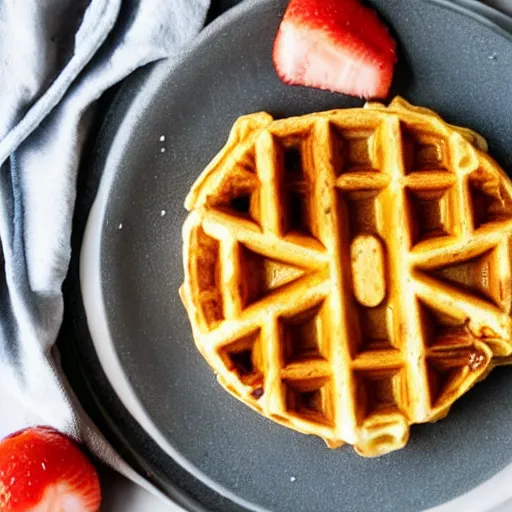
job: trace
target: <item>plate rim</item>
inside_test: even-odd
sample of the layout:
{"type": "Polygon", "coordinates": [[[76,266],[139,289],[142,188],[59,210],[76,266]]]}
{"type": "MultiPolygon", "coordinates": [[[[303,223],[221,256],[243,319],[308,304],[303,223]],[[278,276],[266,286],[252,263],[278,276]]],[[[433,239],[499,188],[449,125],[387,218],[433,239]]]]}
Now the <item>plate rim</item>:
{"type": "MultiPolygon", "coordinates": [[[[97,194],[87,220],[79,258],[80,287],[89,330],[101,366],[105,368],[107,359],[110,367],[113,363],[116,367],[117,378],[105,372],[107,378],[116,394],[132,416],[143,429],[160,447],[169,456],[189,473],[214,491],[251,511],[260,512],[270,511],[239,497],[205,474],[172,446],[166,439],[143,406],[134,388],[130,383],[119,358],[109,328],[101,285],[101,265],[100,250],[103,230],[95,231],[92,226],[97,224],[103,226],[108,198],[119,167],[115,165],[116,155],[115,147],[122,147],[138,120],[138,116],[129,115],[133,108],[137,112],[145,109],[151,100],[146,87],[157,89],[161,81],[180,68],[183,62],[209,39],[216,36],[224,27],[260,8],[264,8],[276,0],[247,0],[230,9],[217,18],[204,29],[189,48],[176,59],[159,62],[150,70],[126,110],[108,149],[103,171],[97,194]],[[94,275],[99,279],[97,290],[92,289],[90,275],[94,275]],[[97,265],[93,269],[82,262],[95,260],[97,265]],[[93,332],[98,333],[98,323],[104,324],[99,335],[94,336],[93,332]],[[88,317],[95,317],[93,327],[88,317]],[[91,259],[91,252],[97,256],[91,259]],[[95,312],[90,314],[92,308],[95,312]]],[[[476,0],[420,0],[470,17],[512,43],[512,34],[496,23],[477,11],[482,7],[499,14],[497,10],[476,0]],[[461,1],[469,5],[460,5],[461,1]]],[[[464,494],[429,510],[428,512],[446,512],[448,506],[459,506],[458,501],[500,476],[509,469],[512,476],[512,463],[478,486],[464,494]]],[[[131,85],[131,80],[126,80],[120,88],[118,95],[131,85]]],[[[489,505],[495,507],[505,503],[501,501],[489,505]]],[[[111,111],[107,115],[106,122],[111,111]]]]}
{"type": "MultiPolygon", "coordinates": [[[[161,81],[176,70],[195,51],[225,26],[246,15],[256,8],[269,4],[275,0],[247,0],[235,6],[217,18],[200,33],[194,42],[178,58],[171,61],[160,61],[151,70],[127,109],[110,146],[105,162],[103,174],[87,222],[80,252],[80,286],[90,334],[102,367],[108,359],[114,377],[106,373],[108,381],[129,413],[164,452],[194,477],[222,496],[251,512],[272,512],[266,509],[241,498],[205,474],[170,444],[160,430],[154,423],[145,409],[123,368],[115,348],[109,327],[101,286],[95,287],[90,275],[101,276],[101,248],[103,232],[92,227],[96,222],[103,227],[109,193],[118,168],[113,162],[119,158],[114,148],[123,146],[131,131],[138,121],[138,115],[130,115],[130,111],[140,112],[151,102],[150,94],[144,94],[143,89],[149,85],[153,89],[157,89],[161,81]],[[94,317],[94,322],[89,322],[89,317],[94,317]],[[98,338],[104,342],[98,343],[98,338]]],[[[129,84],[125,82],[119,92],[120,96],[129,84]]]]}

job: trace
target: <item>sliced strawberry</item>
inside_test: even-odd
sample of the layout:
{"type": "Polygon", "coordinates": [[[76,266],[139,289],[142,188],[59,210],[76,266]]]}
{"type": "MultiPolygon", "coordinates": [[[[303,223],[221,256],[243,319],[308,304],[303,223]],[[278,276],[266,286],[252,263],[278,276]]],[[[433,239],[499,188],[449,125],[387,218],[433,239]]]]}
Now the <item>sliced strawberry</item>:
{"type": "Polygon", "coordinates": [[[100,506],[101,494],[98,476],[94,467],[72,440],[48,427],[35,427],[18,432],[0,441],[0,512],[97,512],[100,506]]]}
{"type": "Polygon", "coordinates": [[[362,5],[359,0],[291,0],[279,28],[274,45],[273,54],[274,65],[279,76],[285,83],[314,87],[366,98],[383,98],[387,96],[392,80],[396,58],[396,44],[373,10],[362,5]]]}

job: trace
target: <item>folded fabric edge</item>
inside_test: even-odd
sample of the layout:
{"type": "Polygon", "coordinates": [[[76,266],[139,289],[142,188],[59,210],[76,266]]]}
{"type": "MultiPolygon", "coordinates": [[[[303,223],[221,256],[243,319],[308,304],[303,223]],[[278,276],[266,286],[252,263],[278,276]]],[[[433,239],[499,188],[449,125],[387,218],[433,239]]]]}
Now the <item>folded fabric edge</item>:
{"type": "Polygon", "coordinates": [[[91,59],[105,40],[113,27],[118,16],[122,0],[105,0],[102,6],[88,22],[94,30],[87,31],[87,37],[80,37],[80,42],[73,56],[49,88],[41,97],[28,111],[18,124],[0,141],[0,166],[31,133],[60,101],[63,97],[71,84],[91,59]]]}

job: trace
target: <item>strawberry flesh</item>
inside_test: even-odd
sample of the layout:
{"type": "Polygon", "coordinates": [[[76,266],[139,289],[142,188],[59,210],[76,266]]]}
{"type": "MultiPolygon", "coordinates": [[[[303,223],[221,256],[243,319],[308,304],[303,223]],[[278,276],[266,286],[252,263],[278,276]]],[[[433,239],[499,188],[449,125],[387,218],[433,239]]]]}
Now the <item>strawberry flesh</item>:
{"type": "Polygon", "coordinates": [[[5,512],[97,512],[100,506],[101,494],[97,472],[85,455],[69,438],[47,427],[36,427],[21,431],[6,438],[0,442],[0,511],[5,512]]]}
{"type": "Polygon", "coordinates": [[[274,45],[273,56],[274,65],[280,78],[287,84],[309,86],[339,92],[364,98],[385,98],[389,92],[397,59],[396,54],[396,43],[372,9],[364,6],[357,0],[291,0],[279,28],[274,45]]]}

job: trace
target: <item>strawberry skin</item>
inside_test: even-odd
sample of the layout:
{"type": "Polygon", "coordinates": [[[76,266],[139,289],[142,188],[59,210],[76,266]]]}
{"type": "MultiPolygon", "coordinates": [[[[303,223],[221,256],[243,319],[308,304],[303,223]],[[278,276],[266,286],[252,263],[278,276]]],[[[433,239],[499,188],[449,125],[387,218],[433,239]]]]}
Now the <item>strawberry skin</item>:
{"type": "Polygon", "coordinates": [[[100,506],[101,494],[98,476],[94,467],[72,440],[48,427],[34,427],[13,434],[0,442],[0,512],[97,512],[100,506]]]}
{"type": "Polygon", "coordinates": [[[359,0],[291,0],[281,23],[274,43],[273,58],[275,68],[282,81],[291,85],[301,85],[334,91],[365,98],[385,98],[389,92],[397,59],[396,54],[396,43],[373,10],[362,5],[359,0]]]}

